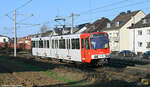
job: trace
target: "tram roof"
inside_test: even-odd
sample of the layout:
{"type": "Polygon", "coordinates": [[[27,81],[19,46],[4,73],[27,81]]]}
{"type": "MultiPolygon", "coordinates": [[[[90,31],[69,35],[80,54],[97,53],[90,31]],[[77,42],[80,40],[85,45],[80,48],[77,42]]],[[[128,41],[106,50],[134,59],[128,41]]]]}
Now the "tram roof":
{"type": "Polygon", "coordinates": [[[58,39],[65,38],[63,39],[74,38],[79,38],[81,34],[72,34],[68,35],[65,35],[53,36],[41,37],[31,38],[31,40],[43,40],[54,39],[58,39]]]}

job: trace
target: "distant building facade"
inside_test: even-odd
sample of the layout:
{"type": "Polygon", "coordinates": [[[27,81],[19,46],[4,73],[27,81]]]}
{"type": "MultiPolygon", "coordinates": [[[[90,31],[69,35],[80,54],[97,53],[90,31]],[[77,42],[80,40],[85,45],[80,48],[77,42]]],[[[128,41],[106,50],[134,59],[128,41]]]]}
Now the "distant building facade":
{"type": "Polygon", "coordinates": [[[139,11],[135,11],[131,12],[132,11],[124,12],[120,13],[119,15],[110,22],[108,22],[106,27],[101,31],[106,32],[109,34],[110,41],[110,45],[111,51],[116,51],[129,50],[133,51],[132,46],[132,42],[131,35],[132,37],[130,29],[128,29],[133,23],[137,23],[138,22],[143,18],[145,17],[145,15],[140,9],[139,11]]]}
{"type": "Polygon", "coordinates": [[[0,35],[0,43],[10,42],[8,41],[10,40],[9,37],[4,36],[0,35]]]}
{"type": "Polygon", "coordinates": [[[139,22],[134,25],[133,24],[130,28],[131,34],[131,42],[134,43],[130,46],[132,46],[132,50],[136,53],[139,54],[137,53],[142,53],[146,51],[150,51],[150,15],[149,13],[146,17],[142,18],[139,22]]]}

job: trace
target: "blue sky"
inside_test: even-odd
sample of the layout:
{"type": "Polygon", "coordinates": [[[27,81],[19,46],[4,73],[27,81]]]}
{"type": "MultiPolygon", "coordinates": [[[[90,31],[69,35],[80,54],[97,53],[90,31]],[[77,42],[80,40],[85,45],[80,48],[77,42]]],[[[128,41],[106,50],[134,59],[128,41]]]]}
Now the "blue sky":
{"type": "MultiPolygon", "coordinates": [[[[20,20],[27,19],[22,22],[22,23],[29,24],[39,24],[41,25],[33,26],[17,25],[17,36],[20,37],[26,36],[31,34],[35,34],[40,32],[40,28],[44,23],[52,29],[56,23],[53,21],[56,16],[59,16],[66,17],[66,23],[69,27],[71,24],[71,18],[67,16],[70,16],[72,12],[78,14],[80,14],[80,16],[75,17],[75,25],[82,24],[82,23],[91,22],[91,23],[96,20],[101,18],[102,17],[106,17],[110,19],[112,19],[116,16],[121,12],[129,10],[133,11],[136,10],[141,10],[146,14],[150,13],[150,0],[32,0],[32,2],[31,2],[24,7],[17,10],[17,22],[22,21],[20,20]],[[32,14],[34,14],[34,16],[30,17],[28,16],[32,14]],[[24,14],[24,16],[23,16],[19,14],[24,14]]],[[[13,12],[12,12],[14,9],[19,7],[28,1],[30,0],[1,0],[0,7],[0,35],[4,35],[6,36],[13,37],[14,26],[14,22],[7,17],[6,14],[9,13],[10,17],[13,17],[13,12]]]]}

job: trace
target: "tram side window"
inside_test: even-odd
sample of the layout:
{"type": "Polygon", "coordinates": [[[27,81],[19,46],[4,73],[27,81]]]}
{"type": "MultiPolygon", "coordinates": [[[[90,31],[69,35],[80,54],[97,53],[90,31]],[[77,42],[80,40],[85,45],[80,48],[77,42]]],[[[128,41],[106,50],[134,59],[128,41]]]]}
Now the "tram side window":
{"type": "Polygon", "coordinates": [[[85,47],[86,49],[90,49],[89,43],[89,39],[87,37],[85,40],[85,47]]]}
{"type": "Polygon", "coordinates": [[[85,40],[81,39],[81,44],[83,50],[84,48],[84,41],[85,40]]]}
{"type": "Polygon", "coordinates": [[[52,42],[52,47],[54,50],[54,44],[55,44],[53,39],[52,42]]]}
{"type": "Polygon", "coordinates": [[[32,43],[31,46],[33,48],[35,48],[35,41],[30,42],[32,43]]]}
{"type": "Polygon", "coordinates": [[[49,40],[47,40],[47,48],[49,48],[49,40]]]}
{"type": "Polygon", "coordinates": [[[35,41],[35,48],[39,48],[39,42],[37,41],[35,41]]]}
{"type": "Polygon", "coordinates": [[[39,48],[43,48],[43,41],[41,39],[39,42],[39,48]]]}
{"type": "Polygon", "coordinates": [[[45,39],[44,42],[44,48],[47,48],[47,44],[45,39]]]}
{"type": "Polygon", "coordinates": [[[80,49],[80,44],[79,39],[72,39],[72,49],[80,49]]]}
{"type": "Polygon", "coordinates": [[[70,49],[70,39],[67,39],[67,49],[70,49]]]}
{"type": "Polygon", "coordinates": [[[55,48],[58,48],[58,40],[55,40],[55,48]]]}
{"type": "Polygon", "coordinates": [[[59,39],[59,48],[61,49],[65,49],[65,39],[61,39],[60,41],[59,39]]]}

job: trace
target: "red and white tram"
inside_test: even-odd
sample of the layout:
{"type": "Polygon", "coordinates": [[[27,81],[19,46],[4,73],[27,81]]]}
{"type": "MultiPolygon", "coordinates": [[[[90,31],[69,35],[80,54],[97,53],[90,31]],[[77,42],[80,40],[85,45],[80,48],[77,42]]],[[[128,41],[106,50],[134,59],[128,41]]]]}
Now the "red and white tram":
{"type": "Polygon", "coordinates": [[[109,43],[108,34],[104,32],[98,32],[94,33],[87,33],[81,34],[63,35],[59,36],[43,37],[33,38],[31,39],[32,43],[32,55],[34,56],[38,56],[54,58],[59,59],[73,61],[75,61],[87,63],[91,63],[96,64],[103,63],[107,62],[110,58],[110,52],[109,43]]]}

